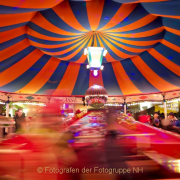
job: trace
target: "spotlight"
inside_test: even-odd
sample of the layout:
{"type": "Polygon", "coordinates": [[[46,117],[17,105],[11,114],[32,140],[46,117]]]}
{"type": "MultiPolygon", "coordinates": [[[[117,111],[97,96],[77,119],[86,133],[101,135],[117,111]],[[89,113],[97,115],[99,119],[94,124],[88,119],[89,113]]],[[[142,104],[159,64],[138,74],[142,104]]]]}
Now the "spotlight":
{"type": "Polygon", "coordinates": [[[104,50],[103,55],[104,56],[106,56],[107,52],[107,50],[104,50]]]}
{"type": "Polygon", "coordinates": [[[104,68],[103,64],[100,68],[102,71],[104,68]]]}
{"type": "Polygon", "coordinates": [[[87,55],[88,52],[86,48],[84,50],[84,55],[87,55]]]}
{"type": "Polygon", "coordinates": [[[98,70],[94,70],[93,72],[94,76],[97,76],[98,74],[98,70]]]}

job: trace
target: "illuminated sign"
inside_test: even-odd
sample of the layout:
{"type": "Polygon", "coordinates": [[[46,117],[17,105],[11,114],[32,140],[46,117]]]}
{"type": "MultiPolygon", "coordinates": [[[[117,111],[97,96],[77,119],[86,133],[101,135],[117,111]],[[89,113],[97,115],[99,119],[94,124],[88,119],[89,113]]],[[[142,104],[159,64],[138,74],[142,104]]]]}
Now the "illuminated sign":
{"type": "Polygon", "coordinates": [[[65,104],[68,103],[77,103],[77,99],[74,97],[63,97],[59,99],[61,101],[59,102],[65,104]]]}

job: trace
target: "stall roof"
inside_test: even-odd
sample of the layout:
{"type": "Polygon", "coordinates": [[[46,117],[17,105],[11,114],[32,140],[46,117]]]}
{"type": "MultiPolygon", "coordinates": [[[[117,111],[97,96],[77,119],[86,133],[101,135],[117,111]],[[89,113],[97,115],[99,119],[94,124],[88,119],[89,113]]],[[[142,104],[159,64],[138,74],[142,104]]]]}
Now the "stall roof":
{"type": "MultiPolygon", "coordinates": [[[[37,102],[42,103],[46,103],[58,101],[59,103],[66,104],[83,104],[83,102],[82,97],[78,96],[52,96],[40,95],[32,94],[34,95],[26,94],[22,94],[14,93],[8,94],[4,92],[0,92],[0,101],[5,102],[7,101],[7,96],[11,97],[9,98],[10,102],[14,102],[33,103],[37,102]]],[[[127,103],[136,102],[152,101],[155,102],[163,102],[163,94],[161,93],[158,93],[154,94],[145,94],[125,96],[109,96],[107,102],[108,103],[119,103],[123,104],[124,102],[124,98],[125,98],[127,103]]],[[[168,102],[172,101],[180,101],[180,90],[178,91],[167,92],[165,95],[166,100],[168,100],[168,102]]]]}

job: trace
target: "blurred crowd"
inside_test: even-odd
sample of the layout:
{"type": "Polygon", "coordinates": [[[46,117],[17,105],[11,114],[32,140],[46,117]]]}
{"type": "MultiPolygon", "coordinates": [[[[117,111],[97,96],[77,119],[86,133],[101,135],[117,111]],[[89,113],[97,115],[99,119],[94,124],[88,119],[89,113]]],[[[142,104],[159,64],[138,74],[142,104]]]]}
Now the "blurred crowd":
{"type": "Polygon", "coordinates": [[[169,113],[167,118],[165,118],[164,113],[154,112],[153,117],[149,116],[151,115],[145,114],[141,114],[138,119],[139,122],[145,123],[153,126],[157,128],[162,128],[162,129],[178,133],[180,134],[180,120],[177,118],[175,113],[171,112],[169,113]]]}

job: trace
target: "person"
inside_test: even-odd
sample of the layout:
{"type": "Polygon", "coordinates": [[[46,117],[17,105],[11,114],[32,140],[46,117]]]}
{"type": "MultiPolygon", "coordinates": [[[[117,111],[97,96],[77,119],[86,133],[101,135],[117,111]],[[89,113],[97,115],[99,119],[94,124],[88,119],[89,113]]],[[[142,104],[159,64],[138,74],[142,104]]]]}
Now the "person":
{"type": "MultiPolygon", "coordinates": [[[[127,169],[128,167],[125,161],[124,157],[126,156],[126,152],[124,148],[121,145],[121,143],[118,143],[117,137],[118,133],[111,124],[112,123],[113,123],[112,120],[109,124],[108,122],[108,132],[106,136],[105,135],[104,147],[104,151],[106,158],[108,166],[110,169],[114,168],[116,169],[121,168],[125,168],[127,169]]],[[[130,180],[132,179],[131,174],[121,174],[119,178],[123,180],[130,180]]]]}
{"type": "Polygon", "coordinates": [[[21,122],[20,127],[18,130],[18,133],[27,133],[33,129],[33,125],[32,118],[30,117],[27,118],[26,116],[25,119],[21,122]]]}
{"type": "Polygon", "coordinates": [[[164,113],[161,113],[159,117],[160,123],[165,117],[164,113]]]}
{"type": "Polygon", "coordinates": [[[111,107],[107,110],[109,111],[106,113],[106,118],[108,127],[106,128],[113,130],[113,129],[116,130],[117,129],[116,126],[115,122],[117,121],[117,113],[116,115],[115,111],[113,107],[111,107]]]}
{"type": "MultiPolygon", "coordinates": [[[[21,110],[18,111],[16,122],[18,122],[19,133],[13,136],[9,139],[2,142],[5,144],[0,144],[0,149],[6,147],[5,149],[13,149],[19,150],[19,153],[11,152],[11,155],[7,154],[0,153],[1,164],[0,169],[0,176],[6,176],[6,174],[15,179],[41,180],[48,179],[58,180],[57,173],[51,171],[51,168],[58,169],[59,167],[57,156],[58,153],[61,154],[61,151],[56,152],[57,143],[59,140],[59,132],[56,131],[59,120],[59,104],[50,104],[42,108],[43,110],[40,115],[33,118],[33,119],[29,118],[25,118],[21,110]],[[41,166],[44,170],[39,174],[37,168],[41,166]],[[45,167],[47,167],[47,171],[45,173],[45,167]],[[23,166],[19,166],[20,163],[23,166]],[[21,119],[19,118],[24,117],[21,119]],[[29,151],[22,151],[27,150],[29,151]],[[11,166],[8,165],[11,164],[11,166]]],[[[72,158],[71,156],[67,158],[72,158]]]]}
{"type": "Polygon", "coordinates": [[[160,124],[161,124],[160,117],[158,112],[154,112],[152,120],[151,125],[154,125],[154,120],[157,119],[158,119],[160,124]]]}
{"type": "Polygon", "coordinates": [[[21,128],[23,122],[23,125],[26,120],[25,119],[25,114],[24,114],[22,109],[19,109],[16,113],[14,118],[16,123],[15,125],[16,131],[17,133],[21,128]]]}
{"type": "Polygon", "coordinates": [[[13,118],[15,120],[18,113],[18,111],[15,111],[15,114],[13,118]]]}
{"type": "Polygon", "coordinates": [[[151,117],[147,112],[146,117],[149,125],[151,122],[151,117]]]}
{"type": "Polygon", "coordinates": [[[178,119],[175,124],[176,127],[180,128],[180,120],[178,119]]]}
{"type": "Polygon", "coordinates": [[[178,120],[175,116],[173,112],[170,112],[168,118],[168,120],[169,118],[173,126],[176,126],[178,120]]]}
{"type": "Polygon", "coordinates": [[[168,118],[167,119],[163,119],[161,123],[162,125],[162,129],[169,131],[175,132],[180,134],[180,128],[177,127],[173,125],[171,120],[168,118]]]}
{"type": "Polygon", "coordinates": [[[159,119],[155,118],[157,119],[154,119],[153,124],[153,126],[158,128],[162,128],[162,124],[161,126],[159,119]]]}
{"type": "Polygon", "coordinates": [[[64,132],[58,141],[56,145],[57,145],[57,149],[56,147],[57,153],[57,157],[59,161],[60,166],[64,168],[70,167],[73,163],[77,162],[77,158],[76,154],[71,146],[69,142],[70,140],[74,139],[73,134],[72,132],[68,131],[69,132],[64,132]]]}
{"type": "Polygon", "coordinates": [[[155,119],[159,119],[159,113],[158,112],[154,112],[153,117],[155,119]]]}
{"type": "MultiPolygon", "coordinates": [[[[105,159],[106,157],[107,163],[109,168],[119,168],[123,167],[124,168],[128,168],[123,157],[124,157],[126,153],[123,147],[118,143],[117,136],[119,134],[118,129],[116,122],[117,118],[114,112],[114,110],[113,108],[109,108],[109,110],[107,114],[106,113],[107,119],[107,136],[106,134],[103,148],[104,146],[105,159]]],[[[129,180],[132,178],[130,174],[126,175],[128,176],[121,175],[121,177],[120,178],[124,180],[125,179],[129,180]]]]}
{"type": "Polygon", "coordinates": [[[127,111],[127,115],[130,116],[132,116],[132,113],[129,111],[127,111]]]}
{"type": "Polygon", "coordinates": [[[150,124],[150,117],[144,113],[143,113],[139,116],[138,120],[139,122],[147,124],[150,124]]]}
{"type": "Polygon", "coordinates": [[[175,113],[171,112],[169,115],[169,119],[171,120],[173,126],[179,127],[180,129],[180,120],[177,119],[175,113]]]}

